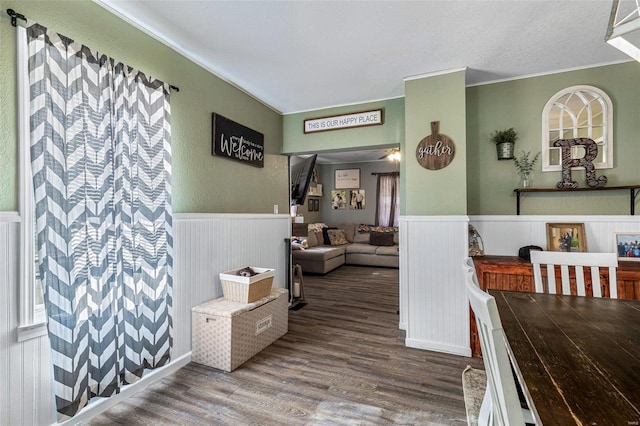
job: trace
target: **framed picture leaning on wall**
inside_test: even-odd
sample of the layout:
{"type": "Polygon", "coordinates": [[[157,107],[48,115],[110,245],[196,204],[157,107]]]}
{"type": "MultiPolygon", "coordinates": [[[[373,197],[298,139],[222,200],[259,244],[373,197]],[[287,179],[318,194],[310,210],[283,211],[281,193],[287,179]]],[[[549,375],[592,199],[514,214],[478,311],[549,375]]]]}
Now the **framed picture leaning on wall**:
{"type": "Polygon", "coordinates": [[[640,261],[640,233],[636,232],[616,232],[614,235],[614,246],[619,260],[629,261],[640,261]]]}
{"type": "Polygon", "coordinates": [[[546,223],[547,237],[547,250],[552,251],[577,252],[586,252],[587,250],[586,237],[584,223],[546,223]]]}

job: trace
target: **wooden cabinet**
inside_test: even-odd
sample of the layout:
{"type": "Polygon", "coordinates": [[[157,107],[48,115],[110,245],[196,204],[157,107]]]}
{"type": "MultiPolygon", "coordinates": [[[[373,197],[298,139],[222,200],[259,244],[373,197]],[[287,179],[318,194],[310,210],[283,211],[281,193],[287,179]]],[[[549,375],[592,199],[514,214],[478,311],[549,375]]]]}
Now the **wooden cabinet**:
{"type": "MultiPolygon", "coordinates": [[[[535,288],[531,263],[516,256],[477,256],[474,260],[479,283],[483,290],[492,289],[528,292],[534,292],[535,288]]],[[[617,271],[618,298],[625,299],[640,300],[640,262],[620,261],[617,271]]],[[[480,356],[481,352],[474,315],[471,311],[471,348],[473,356],[480,356]]],[[[607,270],[600,270],[603,276],[607,274],[607,270]]]]}

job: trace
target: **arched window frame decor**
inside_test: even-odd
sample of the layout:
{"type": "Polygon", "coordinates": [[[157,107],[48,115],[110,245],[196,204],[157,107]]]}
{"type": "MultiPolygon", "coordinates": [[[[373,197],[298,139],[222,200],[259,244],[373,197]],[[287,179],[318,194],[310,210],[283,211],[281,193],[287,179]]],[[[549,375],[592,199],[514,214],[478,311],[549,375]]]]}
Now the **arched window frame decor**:
{"type": "MultiPolygon", "coordinates": [[[[552,146],[553,142],[558,138],[550,138],[551,132],[556,132],[564,138],[574,138],[585,137],[592,138],[598,145],[598,149],[602,154],[601,160],[592,162],[596,169],[613,168],[613,108],[611,100],[605,92],[593,86],[585,85],[576,85],[561,90],[551,97],[544,107],[542,114],[542,171],[562,171],[560,160],[555,164],[551,164],[552,150],[559,150],[556,158],[560,159],[560,149],[552,146]],[[564,126],[563,120],[559,121],[558,129],[550,127],[550,115],[553,111],[558,109],[568,112],[576,120],[586,114],[586,124],[580,126],[574,121],[568,126],[564,126]],[[596,101],[602,110],[603,122],[598,126],[593,126],[592,105],[596,101]],[[574,111],[563,102],[575,96],[582,101],[583,105],[579,111],[574,111]],[[602,128],[602,137],[594,137],[593,129],[598,127],[602,128]],[[570,135],[563,134],[566,131],[570,131],[570,135]]],[[[580,152],[581,148],[575,148],[571,155],[575,158],[580,158],[584,155],[580,152]]],[[[575,167],[580,170],[583,167],[575,167]]]]}

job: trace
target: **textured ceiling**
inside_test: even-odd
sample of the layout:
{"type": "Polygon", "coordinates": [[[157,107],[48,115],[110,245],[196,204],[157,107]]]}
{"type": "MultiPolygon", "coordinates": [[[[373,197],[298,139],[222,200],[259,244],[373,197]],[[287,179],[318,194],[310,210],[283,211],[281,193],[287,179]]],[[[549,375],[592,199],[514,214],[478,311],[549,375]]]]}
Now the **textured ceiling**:
{"type": "Polygon", "coordinates": [[[612,0],[548,0],[350,1],[331,1],[93,0],[135,24],[201,65],[283,114],[404,96],[404,78],[452,69],[467,68],[467,84],[471,85],[577,68],[625,61],[630,59],[604,42],[612,0]]]}

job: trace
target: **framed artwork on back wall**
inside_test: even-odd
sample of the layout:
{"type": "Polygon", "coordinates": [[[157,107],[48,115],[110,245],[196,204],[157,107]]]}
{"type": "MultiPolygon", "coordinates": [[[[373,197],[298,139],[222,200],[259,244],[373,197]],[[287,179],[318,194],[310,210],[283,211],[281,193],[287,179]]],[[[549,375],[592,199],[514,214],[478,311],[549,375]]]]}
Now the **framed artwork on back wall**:
{"type": "Polygon", "coordinates": [[[336,169],[334,172],[334,187],[336,190],[345,189],[360,189],[360,169],[336,169]]]}
{"type": "Polygon", "coordinates": [[[342,210],[346,209],[347,203],[347,194],[346,196],[347,191],[343,190],[332,190],[331,193],[331,203],[332,209],[342,210]]]}
{"type": "Polygon", "coordinates": [[[358,190],[353,190],[349,191],[350,195],[349,196],[349,209],[354,209],[361,210],[365,208],[365,190],[361,189],[356,189],[358,190]]]}
{"type": "Polygon", "coordinates": [[[546,223],[547,235],[547,250],[552,251],[577,252],[586,252],[587,250],[585,228],[583,223],[546,223]]]}

